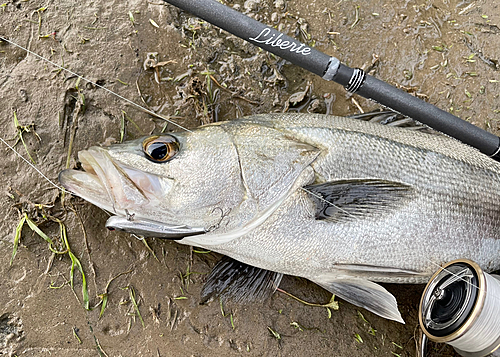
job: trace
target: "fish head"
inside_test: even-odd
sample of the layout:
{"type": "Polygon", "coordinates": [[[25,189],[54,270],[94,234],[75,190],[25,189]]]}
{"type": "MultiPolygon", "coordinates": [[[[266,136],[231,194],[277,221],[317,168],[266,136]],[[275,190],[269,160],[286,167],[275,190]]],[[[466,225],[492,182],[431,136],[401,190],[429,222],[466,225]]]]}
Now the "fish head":
{"type": "MultiPolygon", "coordinates": [[[[287,192],[300,173],[318,153],[307,156],[303,151],[311,151],[311,147],[303,143],[292,153],[286,151],[283,140],[275,142],[276,136],[283,137],[282,133],[269,134],[270,128],[263,128],[258,125],[246,125],[242,127],[215,124],[201,127],[191,132],[155,135],[107,147],[95,147],[79,152],[78,156],[84,171],[68,169],[60,173],[59,180],[66,189],[114,215],[106,222],[109,229],[119,229],[140,235],[174,239],[180,239],[187,236],[240,229],[258,216],[287,192]]],[[[287,143],[288,150],[293,148],[287,143]]]]}
{"type": "Polygon", "coordinates": [[[115,215],[108,223],[109,228],[116,228],[126,225],[125,230],[143,235],[163,236],[202,233],[210,229],[220,215],[241,202],[244,195],[240,187],[237,156],[233,145],[225,132],[217,127],[207,127],[191,132],[150,136],[107,147],[93,147],[78,153],[83,170],[65,170],[60,173],[59,180],[65,188],[95,205],[115,215]],[[153,231],[148,234],[148,227],[153,231]]]}

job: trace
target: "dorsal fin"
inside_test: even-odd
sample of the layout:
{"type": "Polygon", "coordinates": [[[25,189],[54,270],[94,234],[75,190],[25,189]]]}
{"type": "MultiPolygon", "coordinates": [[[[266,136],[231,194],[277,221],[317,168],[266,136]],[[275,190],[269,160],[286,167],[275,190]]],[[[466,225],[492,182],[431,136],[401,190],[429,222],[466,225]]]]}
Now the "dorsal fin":
{"type": "Polygon", "coordinates": [[[350,180],[342,180],[307,186],[304,188],[316,205],[316,219],[337,222],[345,220],[360,218],[375,214],[381,214],[403,203],[404,199],[411,195],[412,191],[410,186],[402,183],[390,181],[373,179],[352,179],[350,180]]]}
{"type": "Polygon", "coordinates": [[[380,123],[381,125],[394,126],[401,127],[407,129],[435,135],[445,135],[413,119],[391,110],[376,110],[371,112],[348,115],[347,118],[355,119],[372,122],[380,123]]]}
{"type": "Polygon", "coordinates": [[[280,284],[283,274],[266,270],[245,264],[228,257],[225,257],[218,262],[209,275],[206,282],[201,291],[201,302],[202,304],[214,298],[219,297],[225,300],[230,300],[237,303],[259,301],[263,301],[272,295],[280,284]]]}

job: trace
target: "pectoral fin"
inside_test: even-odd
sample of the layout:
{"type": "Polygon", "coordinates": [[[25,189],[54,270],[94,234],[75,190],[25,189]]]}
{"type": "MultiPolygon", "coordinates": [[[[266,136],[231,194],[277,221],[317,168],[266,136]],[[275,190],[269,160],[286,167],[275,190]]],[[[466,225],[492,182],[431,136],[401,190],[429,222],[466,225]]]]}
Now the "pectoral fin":
{"type": "Polygon", "coordinates": [[[405,203],[406,199],[410,198],[412,194],[412,187],[403,183],[390,181],[373,179],[353,179],[351,180],[340,180],[321,184],[311,185],[304,187],[305,191],[309,193],[310,197],[316,205],[316,219],[334,222],[339,222],[363,217],[383,214],[405,203]]]}
{"type": "Polygon", "coordinates": [[[382,317],[405,324],[397,307],[397,302],[394,296],[381,286],[373,282],[363,279],[356,278],[348,276],[323,276],[313,281],[332,293],[355,305],[366,309],[382,317]]]}
{"type": "Polygon", "coordinates": [[[272,295],[280,284],[283,275],[282,274],[266,270],[245,264],[228,257],[225,257],[218,262],[209,275],[201,293],[201,303],[205,303],[209,300],[216,297],[220,297],[224,300],[230,300],[238,303],[254,301],[263,301],[272,295]]]}

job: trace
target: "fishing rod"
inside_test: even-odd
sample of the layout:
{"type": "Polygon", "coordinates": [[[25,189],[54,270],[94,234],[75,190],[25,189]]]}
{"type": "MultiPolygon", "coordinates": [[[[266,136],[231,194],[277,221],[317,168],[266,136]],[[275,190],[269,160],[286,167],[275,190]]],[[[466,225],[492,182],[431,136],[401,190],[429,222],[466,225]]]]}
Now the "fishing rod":
{"type": "Polygon", "coordinates": [[[163,0],[235,35],[317,75],[328,81],[333,81],[343,85],[348,92],[355,93],[372,100],[425,124],[434,129],[455,138],[477,149],[495,160],[500,162],[500,138],[439,108],[370,75],[358,68],[351,68],[341,63],[338,59],[306,45],[282,33],[214,0],[163,0]]]}

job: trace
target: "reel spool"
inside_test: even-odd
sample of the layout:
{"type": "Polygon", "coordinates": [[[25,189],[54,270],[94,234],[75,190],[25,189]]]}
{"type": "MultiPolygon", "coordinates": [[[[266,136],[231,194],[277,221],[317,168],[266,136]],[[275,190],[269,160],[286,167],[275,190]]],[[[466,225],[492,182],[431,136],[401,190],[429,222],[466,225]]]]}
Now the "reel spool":
{"type": "Polygon", "coordinates": [[[422,296],[419,308],[419,320],[420,326],[427,337],[433,341],[450,344],[461,355],[465,357],[482,357],[490,355],[500,357],[500,276],[485,274],[478,265],[470,260],[460,259],[448,263],[435,273],[428,283],[422,296]]]}

